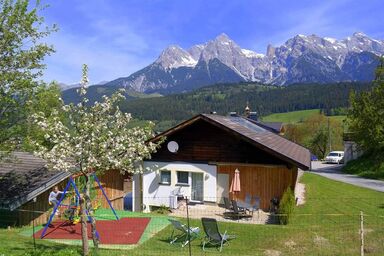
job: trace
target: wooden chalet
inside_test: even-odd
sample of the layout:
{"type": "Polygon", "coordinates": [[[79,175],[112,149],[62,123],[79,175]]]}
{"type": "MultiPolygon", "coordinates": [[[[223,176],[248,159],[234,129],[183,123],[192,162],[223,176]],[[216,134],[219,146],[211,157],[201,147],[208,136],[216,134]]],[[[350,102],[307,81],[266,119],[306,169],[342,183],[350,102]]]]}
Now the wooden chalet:
{"type": "Polygon", "coordinates": [[[229,188],[236,169],[240,170],[241,191],[235,196],[239,199],[244,199],[247,193],[261,198],[261,208],[268,209],[270,201],[274,196],[280,198],[286,189],[290,187],[294,190],[297,181],[298,169],[308,170],[310,166],[310,154],[309,150],[277,134],[266,127],[246,118],[238,116],[222,116],[214,114],[200,114],[160,134],[151,140],[155,142],[165,137],[165,141],[151,159],[144,162],[144,166],[147,171],[143,175],[140,181],[136,180],[136,184],[142,183],[142,202],[144,209],[149,209],[153,206],[168,205],[173,208],[175,204],[171,197],[188,196],[191,200],[203,203],[221,203],[223,197],[232,197],[229,188]]]}

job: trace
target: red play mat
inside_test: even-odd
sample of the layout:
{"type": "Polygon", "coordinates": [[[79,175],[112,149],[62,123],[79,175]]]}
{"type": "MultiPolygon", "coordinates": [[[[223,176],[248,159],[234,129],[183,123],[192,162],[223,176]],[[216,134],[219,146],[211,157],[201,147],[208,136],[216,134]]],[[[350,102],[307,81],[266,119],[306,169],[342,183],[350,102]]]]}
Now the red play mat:
{"type": "MultiPolygon", "coordinates": [[[[101,244],[136,244],[140,239],[142,234],[146,228],[151,218],[123,218],[118,220],[100,220],[96,221],[96,228],[99,234],[101,244]]],[[[48,228],[43,239],[64,239],[81,240],[81,227],[80,223],[75,225],[66,225],[61,222],[53,222],[53,227],[48,228]]],[[[44,229],[42,229],[35,233],[36,237],[40,237],[44,229]]],[[[91,228],[89,223],[88,226],[88,237],[91,238],[91,228]]]]}

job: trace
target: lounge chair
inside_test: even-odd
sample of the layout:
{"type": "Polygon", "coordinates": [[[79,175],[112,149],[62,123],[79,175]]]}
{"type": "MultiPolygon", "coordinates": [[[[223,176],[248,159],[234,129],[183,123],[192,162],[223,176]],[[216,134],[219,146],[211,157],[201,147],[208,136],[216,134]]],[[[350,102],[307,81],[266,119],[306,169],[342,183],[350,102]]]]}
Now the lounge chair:
{"type": "Polygon", "coordinates": [[[169,220],[173,226],[173,230],[170,239],[170,244],[174,244],[175,242],[180,241],[182,242],[181,246],[183,247],[189,243],[189,241],[191,241],[195,239],[200,236],[199,235],[200,229],[197,227],[190,227],[188,232],[188,227],[184,224],[183,224],[179,221],[171,219],[169,219],[169,220]]]}
{"type": "Polygon", "coordinates": [[[224,244],[228,242],[231,239],[237,238],[234,236],[228,235],[226,230],[223,235],[219,232],[217,223],[216,219],[210,218],[202,218],[202,223],[204,231],[206,236],[204,238],[202,244],[202,248],[204,252],[205,250],[205,246],[208,245],[216,246],[219,250],[221,253],[224,244]]]}
{"type": "Polygon", "coordinates": [[[251,205],[251,202],[252,198],[250,194],[248,193],[246,193],[245,200],[244,199],[245,204],[250,205],[251,205]]]}
{"type": "Polygon", "coordinates": [[[258,216],[259,218],[260,202],[260,197],[256,196],[254,198],[255,203],[252,206],[252,207],[248,209],[250,211],[248,212],[252,214],[252,217],[255,210],[256,211],[258,212],[258,216]]]}
{"type": "Polygon", "coordinates": [[[252,199],[251,195],[247,193],[246,192],[245,200],[243,201],[238,201],[237,204],[239,208],[239,209],[243,209],[247,211],[252,212],[253,206],[251,203],[252,199]]]}
{"type": "Polygon", "coordinates": [[[227,212],[233,212],[233,208],[230,202],[229,198],[225,197],[223,197],[225,210],[227,212]]]}
{"type": "Polygon", "coordinates": [[[233,212],[230,216],[231,217],[238,220],[241,218],[252,218],[252,215],[248,214],[247,215],[246,209],[238,206],[236,200],[232,200],[233,212]]]}

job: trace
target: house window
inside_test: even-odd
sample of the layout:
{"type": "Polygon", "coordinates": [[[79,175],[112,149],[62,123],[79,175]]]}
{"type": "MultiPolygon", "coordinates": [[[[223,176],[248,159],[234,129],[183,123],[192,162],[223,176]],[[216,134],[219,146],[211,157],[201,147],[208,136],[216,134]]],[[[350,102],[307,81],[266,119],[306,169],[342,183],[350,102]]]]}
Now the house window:
{"type": "Polygon", "coordinates": [[[189,173],[187,172],[181,171],[177,171],[177,184],[189,184],[189,173]]]}
{"type": "Polygon", "coordinates": [[[163,184],[171,184],[171,171],[169,171],[163,170],[162,172],[161,170],[160,177],[160,183],[163,184]]]}

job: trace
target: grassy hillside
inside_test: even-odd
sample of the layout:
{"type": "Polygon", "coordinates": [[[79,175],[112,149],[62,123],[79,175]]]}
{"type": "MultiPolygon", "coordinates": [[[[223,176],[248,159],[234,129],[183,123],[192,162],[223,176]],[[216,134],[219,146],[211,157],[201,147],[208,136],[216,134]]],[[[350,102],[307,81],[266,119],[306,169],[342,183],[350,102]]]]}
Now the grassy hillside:
{"type": "MultiPolygon", "coordinates": [[[[298,123],[303,121],[316,114],[320,113],[320,109],[311,109],[309,110],[305,110],[288,112],[284,113],[277,113],[269,115],[262,117],[262,120],[266,122],[282,122],[287,124],[290,123],[298,123]]],[[[342,115],[338,116],[330,116],[331,119],[340,121],[341,123],[344,119],[345,121],[346,116],[342,115]]]]}
{"type": "Polygon", "coordinates": [[[262,120],[266,122],[276,122],[291,123],[295,123],[300,122],[315,114],[319,113],[319,109],[310,109],[312,110],[307,110],[295,111],[283,113],[277,113],[269,115],[262,117],[262,120]]]}

